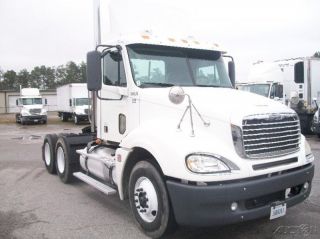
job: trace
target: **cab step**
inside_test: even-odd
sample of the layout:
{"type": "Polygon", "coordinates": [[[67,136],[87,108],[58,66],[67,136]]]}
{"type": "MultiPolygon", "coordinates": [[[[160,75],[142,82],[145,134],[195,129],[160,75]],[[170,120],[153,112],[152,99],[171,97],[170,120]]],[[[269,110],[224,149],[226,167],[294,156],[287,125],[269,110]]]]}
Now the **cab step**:
{"type": "Polygon", "coordinates": [[[114,189],[104,184],[89,176],[81,172],[76,172],[72,174],[74,175],[74,176],[84,182],[92,186],[102,192],[106,194],[107,195],[112,195],[117,193],[118,192],[114,189]]]}

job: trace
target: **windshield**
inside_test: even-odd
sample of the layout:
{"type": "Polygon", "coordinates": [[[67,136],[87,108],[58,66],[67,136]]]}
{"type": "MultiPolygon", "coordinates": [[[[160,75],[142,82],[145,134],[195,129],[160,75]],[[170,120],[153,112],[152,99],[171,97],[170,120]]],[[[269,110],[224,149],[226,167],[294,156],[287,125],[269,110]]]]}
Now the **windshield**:
{"type": "Polygon", "coordinates": [[[42,98],[23,98],[21,99],[22,105],[29,105],[42,104],[42,98]]]}
{"type": "Polygon", "coordinates": [[[267,97],[269,97],[269,94],[270,84],[249,84],[245,85],[239,85],[238,88],[240,90],[246,91],[254,93],[267,97]]]}
{"type": "Polygon", "coordinates": [[[128,52],[130,60],[131,68],[134,80],[137,86],[142,87],[159,87],[182,86],[222,87],[226,87],[231,88],[232,86],[225,68],[223,60],[220,52],[214,51],[173,47],[138,44],[128,46],[128,52]]]}
{"type": "Polygon", "coordinates": [[[89,101],[88,98],[76,98],[75,101],[75,106],[78,106],[89,105],[89,101]]]}

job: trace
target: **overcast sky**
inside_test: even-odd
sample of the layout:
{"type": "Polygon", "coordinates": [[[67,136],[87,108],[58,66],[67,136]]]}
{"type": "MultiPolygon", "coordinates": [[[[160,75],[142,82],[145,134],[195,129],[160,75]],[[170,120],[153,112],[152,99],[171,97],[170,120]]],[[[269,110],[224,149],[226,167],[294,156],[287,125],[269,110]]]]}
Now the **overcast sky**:
{"type": "MultiPolygon", "coordinates": [[[[126,27],[134,29],[135,21],[139,18],[143,22],[150,23],[146,27],[151,29],[153,24],[173,32],[182,32],[193,36],[219,43],[235,58],[237,70],[237,78],[241,81],[246,79],[250,66],[259,59],[267,61],[302,56],[309,56],[320,49],[320,1],[314,0],[243,0],[239,1],[223,0],[124,0],[116,0],[124,3],[126,11],[117,12],[116,7],[113,13],[124,20],[126,27]],[[153,16],[153,21],[148,21],[149,16],[153,16]],[[150,11],[147,15],[146,11],[150,11]]],[[[13,69],[17,71],[25,68],[29,70],[38,65],[57,66],[72,60],[77,62],[85,61],[86,52],[93,48],[93,17],[92,0],[0,0],[0,69],[5,70],[13,69]]]]}

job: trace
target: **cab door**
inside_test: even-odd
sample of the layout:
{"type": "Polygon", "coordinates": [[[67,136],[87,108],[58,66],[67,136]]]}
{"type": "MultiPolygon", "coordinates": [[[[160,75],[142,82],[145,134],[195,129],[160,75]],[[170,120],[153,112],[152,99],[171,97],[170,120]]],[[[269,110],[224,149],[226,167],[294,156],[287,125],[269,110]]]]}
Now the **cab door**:
{"type": "Polygon", "coordinates": [[[101,90],[98,94],[98,112],[97,116],[100,129],[98,129],[98,137],[111,142],[119,143],[128,133],[128,122],[130,119],[127,114],[132,112],[127,108],[130,108],[131,100],[128,93],[127,83],[127,79],[121,52],[113,50],[115,51],[110,51],[105,54],[102,60],[102,69],[103,73],[102,86],[101,90]]]}

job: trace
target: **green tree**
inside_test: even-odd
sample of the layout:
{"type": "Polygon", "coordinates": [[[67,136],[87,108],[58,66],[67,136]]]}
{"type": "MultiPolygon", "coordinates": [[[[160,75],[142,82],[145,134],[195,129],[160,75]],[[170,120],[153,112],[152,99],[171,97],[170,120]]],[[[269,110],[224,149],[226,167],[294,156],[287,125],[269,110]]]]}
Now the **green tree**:
{"type": "Polygon", "coordinates": [[[81,81],[81,75],[80,70],[76,63],[75,63],[72,61],[71,61],[66,64],[66,73],[65,84],[72,83],[80,83],[81,81]]]}
{"type": "Polygon", "coordinates": [[[45,84],[46,88],[44,89],[55,89],[56,87],[55,70],[54,68],[48,67],[47,66],[45,73],[46,77],[46,81],[45,84]]]}
{"type": "Polygon", "coordinates": [[[318,52],[315,52],[313,56],[319,58],[320,58],[320,51],[316,51],[318,52]]]}
{"type": "Polygon", "coordinates": [[[81,83],[85,83],[87,82],[86,71],[86,63],[82,62],[81,62],[79,66],[80,74],[80,81],[81,83]]]}
{"type": "Polygon", "coordinates": [[[21,70],[18,74],[13,70],[4,72],[0,70],[0,90],[19,90],[20,86],[24,88],[26,87],[30,87],[42,89],[54,89],[59,86],[70,83],[86,83],[86,63],[82,62],[79,65],[72,61],[70,61],[65,65],[61,65],[57,67],[36,66],[29,72],[25,69],[21,70]]]}
{"type": "Polygon", "coordinates": [[[18,90],[19,88],[19,86],[17,80],[17,75],[15,71],[11,70],[7,71],[3,74],[3,81],[2,81],[0,86],[2,90],[18,90]]]}
{"type": "Polygon", "coordinates": [[[64,84],[65,84],[66,80],[65,81],[66,75],[66,69],[64,65],[62,65],[58,66],[55,70],[55,78],[56,86],[60,86],[64,84]]]}
{"type": "Polygon", "coordinates": [[[55,70],[52,68],[41,65],[43,66],[37,67],[33,67],[35,68],[31,71],[30,78],[30,86],[34,88],[38,88],[43,90],[46,89],[52,89],[56,87],[55,78],[55,70]]]}
{"type": "Polygon", "coordinates": [[[17,76],[17,80],[18,86],[22,86],[20,87],[25,88],[29,86],[30,82],[30,73],[25,69],[24,69],[20,71],[17,76]]]}
{"type": "Polygon", "coordinates": [[[0,69],[0,82],[4,81],[3,80],[3,72],[1,68],[0,69]]]}
{"type": "Polygon", "coordinates": [[[38,67],[34,67],[30,74],[31,79],[30,82],[30,87],[35,88],[43,89],[43,84],[44,78],[43,74],[44,68],[46,66],[36,66],[38,67]]]}

